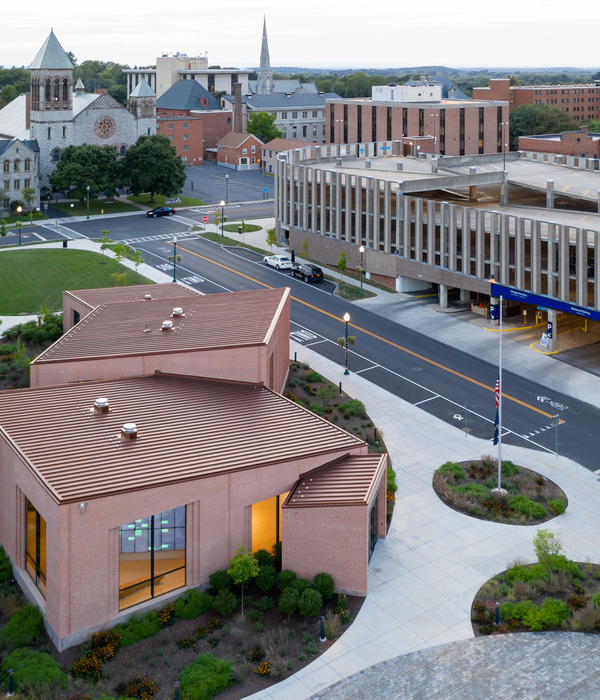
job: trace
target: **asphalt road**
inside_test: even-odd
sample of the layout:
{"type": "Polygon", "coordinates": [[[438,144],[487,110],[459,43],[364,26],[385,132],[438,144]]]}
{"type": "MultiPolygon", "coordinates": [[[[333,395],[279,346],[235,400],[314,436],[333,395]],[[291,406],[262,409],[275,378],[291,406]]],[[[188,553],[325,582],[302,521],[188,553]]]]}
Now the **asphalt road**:
{"type": "MultiPolygon", "coordinates": [[[[189,226],[202,220],[206,214],[211,220],[214,212],[201,209],[158,219],[147,219],[143,216],[84,221],[71,225],[68,230],[45,228],[39,236],[99,237],[102,229],[109,229],[114,240],[124,241],[143,252],[144,261],[170,274],[174,269],[167,259],[173,252],[173,238],[178,237],[177,251],[184,258],[177,268],[177,279],[208,294],[287,285],[292,289],[291,319],[291,338],[342,365],[345,354],[336,341],[344,332],[343,315],[347,310],[351,316],[351,334],[357,338],[349,353],[350,370],[447,422],[467,429],[468,433],[491,441],[495,413],[493,389],[497,374],[495,359],[490,362],[445,345],[333,295],[335,285],[330,282],[312,285],[263,265],[262,256],[239,248],[227,249],[187,233],[189,226]]],[[[558,452],[593,470],[598,468],[594,447],[595,428],[600,420],[599,409],[505,371],[503,375],[504,443],[523,445],[553,453],[558,439],[558,452]],[[558,433],[552,423],[552,415],[560,415],[558,433]]],[[[259,203],[236,211],[236,218],[259,209],[264,217],[272,212],[259,203]]]]}

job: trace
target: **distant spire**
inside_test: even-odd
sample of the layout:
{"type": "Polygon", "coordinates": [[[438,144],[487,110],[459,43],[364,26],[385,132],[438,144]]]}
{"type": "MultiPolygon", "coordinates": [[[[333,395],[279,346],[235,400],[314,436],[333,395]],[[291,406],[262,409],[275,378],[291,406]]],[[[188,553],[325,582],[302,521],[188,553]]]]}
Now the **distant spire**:
{"type": "Polygon", "coordinates": [[[260,65],[257,78],[256,94],[260,95],[269,94],[273,94],[274,86],[270,62],[266,25],[266,17],[264,17],[260,61],[260,65]]]}

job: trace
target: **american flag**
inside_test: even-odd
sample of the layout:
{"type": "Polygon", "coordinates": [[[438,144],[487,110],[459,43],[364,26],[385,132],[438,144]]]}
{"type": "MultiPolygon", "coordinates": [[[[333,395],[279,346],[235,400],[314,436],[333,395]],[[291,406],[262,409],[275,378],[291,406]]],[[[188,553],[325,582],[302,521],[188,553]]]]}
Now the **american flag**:
{"type": "Polygon", "coordinates": [[[493,443],[494,445],[498,444],[499,436],[499,413],[500,391],[500,378],[498,373],[498,377],[495,386],[495,399],[496,413],[494,425],[495,425],[493,443]]]}
{"type": "Polygon", "coordinates": [[[495,385],[495,404],[496,408],[498,408],[500,399],[500,379],[499,374],[495,385]]]}

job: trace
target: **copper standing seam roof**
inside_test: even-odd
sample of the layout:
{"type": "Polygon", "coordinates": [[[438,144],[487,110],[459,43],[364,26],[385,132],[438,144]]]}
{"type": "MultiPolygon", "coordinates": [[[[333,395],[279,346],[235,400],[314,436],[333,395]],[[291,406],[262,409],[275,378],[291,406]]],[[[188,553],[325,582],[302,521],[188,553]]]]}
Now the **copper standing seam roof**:
{"type": "Polygon", "coordinates": [[[70,297],[87,305],[90,310],[102,304],[143,300],[149,293],[153,299],[157,299],[177,297],[193,297],[202,296],[201,293],[178,283],[165,283],[162,284],[134,285],[126,287],[115,287],[80,290],[70,290],[63,292],[63,296],[70,297]]]}
{"type": "Polygon", "coordinates": [[[144,300],[100,305],[34,360],[32,364],[113,357],[221,348],[232,348],[264,344],[268,341],[289,297],[290,288],[274,288],[242,292],[207,295],[193,297],[144,300]],[[170,331],[160,330],[165,319],[174,322],[170,331]],[[184,314],[180,317],[172,316],[174,307],[181,307],[184,314]]]}
{"type": "Polygon", "coordinates": [[[290,461],[322,455],[327,462],[327,455],[364,448],[361,440],[274,392],[260,386],[218,382],[193,378],[157,375],[128,379],[101,381],[0,392],[0,434],[5,434],[57,502],[81,501],[290,461]],[[121,426],[131,422],[137,425],[137,440],[125,440],[120,436],[121,426]],[[94,401],[101,397],[108,398],[110,409],[105,415],[93,412],[94,401]]]}
{"type": "Polygon", "coordinates": [[[283,506],[284,508],[368,505],[374,497],[387,465],[387,454],[369,454],[367,455],[351,455],[346,458],[303,475],[288,496],[283,506]]]}

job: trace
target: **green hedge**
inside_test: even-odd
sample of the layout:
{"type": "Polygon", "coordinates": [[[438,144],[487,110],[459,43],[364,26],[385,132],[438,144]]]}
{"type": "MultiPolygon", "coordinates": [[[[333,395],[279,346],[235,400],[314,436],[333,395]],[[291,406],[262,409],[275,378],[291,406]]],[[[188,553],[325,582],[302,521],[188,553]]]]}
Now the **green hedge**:
{"type": "Polygon", "coordinates": [[[0,582],[8,581],[12,578],[13,574],[12,566],[8,557],[5,552],[4,548],[0,544],[0,582]]]}
{"type": "Polygon", "coordinates": [[[231,683],[231,663],[221,659],[216,658],[209,654],[202,654],[182,670],[179,678],[182,700],[207,700],[223,690],[231,683]]]}
{"type": "Polygon", "coordinates": [[[160,624],[158,616],[155,611],[149,611],[140,617],[135,614],[127,620],[127,622],[118,624],[114,629],[122,635],[120,645],[127,646],[154,635],[160,630],[160,624]]]}
{"type": "Polygon", "coordinates": [[[12,668],[15,687],[15,690],[20,690],[30,685],[37,684],[45,685],[54,682],[58,683],[62,689],[66,689],[67,678],[60,664],[46,653],[25,648],[21,648],[14,651],[3,660],[1,667],[1,676],[0,687],[8,689],[8,670],[12,668]]]}
{"type": "Polygon", "coordinates": [[[0,640],[12,640],[15,646],[20,647],[28,646],[34,644],[41,633],[43,629],[43,616],[37,607],[33,605],[28,605],[13,613],[8,622],[0,631],[0,640]]]}
{"type": "Polygon", "coordinates": [[[209,594],[193,589],[183,596],[177,599],[174,604],[175,616],[181,619],[192,619],[215,608],[214,598],[209,594]]]}
{"type": "Polygon", "coordinates": [[[435,473],[441,475],[445,475],[452,474],[458,482],[465,478],[465,474],[463,470],[458,463],[454,462],[447,462],[437,469],[435,473]]]}

